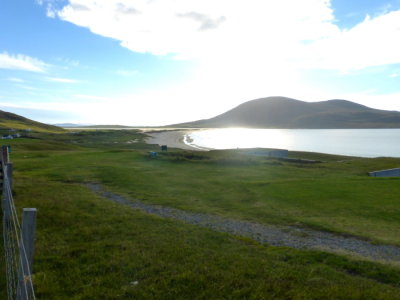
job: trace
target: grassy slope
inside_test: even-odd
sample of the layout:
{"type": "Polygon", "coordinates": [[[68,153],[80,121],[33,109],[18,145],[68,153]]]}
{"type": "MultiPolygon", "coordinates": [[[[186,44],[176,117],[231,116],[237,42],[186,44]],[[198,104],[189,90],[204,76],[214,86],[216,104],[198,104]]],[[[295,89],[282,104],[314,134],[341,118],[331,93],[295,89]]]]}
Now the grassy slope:
{"type": "Polygon", "coordinates": [[[11,128],[21,130],[30,128],[34,131],[43,132],[63,132],[64,130],[62,128],[34,121],[12,113],[0,111],[0,131],[11,129],[11,128]]]}
{"type": "MultiPolygon", "coordinates": [[[[35,207],[39,209],[37,248],[35,259],[35,284],[40,299],[235,299],[319,299],[324,298],[347,299],[395,299],[400,291],[400,273],[397,268],[359,261],[315,251],[300,251],[291,249],[262,246],[254,242],[126,209],[89,192],[81,183],[89,181],[100,181],[111,189],[149,202],[269,223],[301,223],[364,236],[377,240],[400,244],[399,237],[393,234],[399,223],[398,180],[369,178],[364,175],[367,170],[389,167],[399,163],[399,159],[356,159],[319,155],[326,163],[315,165],[290,164],[278,161],[237,157],[231,152],[194,153],[186,152],[174,152],[154,160],[149,159],[145,152],[128,149],[149,147],[142,144],[126,144],[128,133],[95,132],[91,134],[51,136],[51,140],[12,140],[15,175],[15,197],[18,207],[35,207]],[[90,149],[81,147],[90,144],[90,149]]],[[[0,272],[0,284],[4,287],[4,272],[0,272]]],[[[295,154],[312,158],[315,154],[295,154]]]]}

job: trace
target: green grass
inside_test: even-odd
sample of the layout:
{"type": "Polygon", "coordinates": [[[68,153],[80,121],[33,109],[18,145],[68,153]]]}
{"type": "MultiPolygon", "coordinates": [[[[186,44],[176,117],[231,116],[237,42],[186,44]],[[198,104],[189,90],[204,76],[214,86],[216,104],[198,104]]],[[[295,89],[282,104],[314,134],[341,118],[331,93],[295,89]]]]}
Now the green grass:
{"type": "Polygon", "coordinates": [[[364,237],[375,241],[400,245],[400,237],[393,228],[398,226],[400,219],[400,209],[396,195],[400,194],[399,179],[387,178],[371,178],[366,175],[368,171],[392,167],[399,163],[398,159],[383,158],[375,159],[351,159],[339,162],[330,161],[317,164],[300,164],[268,159],[245,157],[219,151],[208,153],[179,152],[162,155],[157,159],[150,159],[146,152],[124,150],[113,150],[103,151],[95,150],[89,151],[47,152],[46,157],[37,158],[26,155],[20,159],[24,162],[14,168],[32,176],[42,175],[51,180],[74,182],[94,181],[103,183],[112,190],[149,203],[166,205],[193,211],[213,213],[240,219],[253,220],[263,223],[288,224],[299,224],[364,237]]]}
{"type": "Polygon", "coordinates": [[[130,210],[96,196],[80,185],[45,181],[30,178],[20,177],[15,189],[18,206],[34,206],[38,208],[38,221],[34,279],[38,299],[230,299],[320,299],[326,296],[338,299],[361,299],[370,298],[393,299],[399,291],[400,274],[396,269],[366,262],[358,262],[337,256],[315,251],[300,251],[291,249],[261,246],[257,243],[170,220],[165,220],[130,210]]]}
{"type": "MultiPolygon", "coordinates": [[[[365,159],[306,153],[293,153],[297,157],[322,160],[317,164],[303,164],[239,155],[234,151],[215,151],[207,152],[173,151],[162,154],[156,159],[149,158],[146,151],[155,147],[143,144],[143,137],[136,132],[106,131],[86,131],[79,134],[40,134],[34,139],[12,140],[12,159],[14,163],[15,200],[18,207],[38,207],[38,220],[34,279],[38,299],[396,299],[400,291],[400,271],[398,267],[315,251],[302,251],[288,248],[263,246],[253,241],[149,215],[123,207],[93,194],[81,183],[98,181],[111,190],[146,202],[166,205],[192,211],[206,212],[234,218],[274,224],[299,224],[364,237],[375,241],[400,245],[400,238],[396,234],[400,219],[400,208],[397,197],[400,193],[399,179],[383,178],[369,178],[365,173],[372,170],[396,167],[400,164],[400,160],[391,158],[365,159]],[[137,138],[135,144],[126,142],[137,138]]],[[[0,271],[0,287],[4,286],[4,272],[0,271]]],[[[0,288],[0,299],[5,298],[4,289],[0,288]]]]}

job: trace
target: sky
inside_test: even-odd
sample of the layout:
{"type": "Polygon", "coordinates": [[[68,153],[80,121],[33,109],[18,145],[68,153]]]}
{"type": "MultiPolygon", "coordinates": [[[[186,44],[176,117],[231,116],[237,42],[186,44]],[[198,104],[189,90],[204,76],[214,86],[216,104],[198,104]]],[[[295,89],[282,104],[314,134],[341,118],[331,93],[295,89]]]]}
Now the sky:
{"type": "Polygon", "coordinates": [[[375,108],[400,111],[400,0],[167,0],[0,0],[0,109],[18,114],[44,123],[115,124],[138,126],[154,126],[171,124],[213,117],[249,100],[271,96],[284,96],[310,102],[334,99],[345,99],[375,108]]]}

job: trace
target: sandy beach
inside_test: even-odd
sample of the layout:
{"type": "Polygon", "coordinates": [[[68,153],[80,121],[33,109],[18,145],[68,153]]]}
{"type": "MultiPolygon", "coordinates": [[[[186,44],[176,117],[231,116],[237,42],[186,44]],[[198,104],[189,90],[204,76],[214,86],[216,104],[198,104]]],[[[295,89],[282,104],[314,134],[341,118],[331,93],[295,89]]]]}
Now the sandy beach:
{"type": "Polygon", "coordinates": [[[151,144],[166,145],[170,148],[177,148],[187,150],[191,150],[204,151],[207,149],[202,149],[192,146],[185,144],[184,139],[185,135],[190,133],[193,130],[166,130],[164,129],[160,131],[152,131],[144,130],[144,134],[145,133],[150,136],[146,139],[146,143],[151,144]]]}

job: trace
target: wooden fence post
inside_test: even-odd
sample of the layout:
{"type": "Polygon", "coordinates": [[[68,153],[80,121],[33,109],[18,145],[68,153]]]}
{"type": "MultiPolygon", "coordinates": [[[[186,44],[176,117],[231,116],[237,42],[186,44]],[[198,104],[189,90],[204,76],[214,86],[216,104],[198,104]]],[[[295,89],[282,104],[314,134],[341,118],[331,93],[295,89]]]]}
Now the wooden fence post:
{"type": "Polygon", "coordinates": [[[18,288],[17,289],[17,300],[28,300],[32,297],[33,287],[32,279],[33,267],[34,245],[35,238],[36,224],[36,218],[37,212],[36,208],[23,208],[23,214],[21,232],[20,259],[21,267],[20,267],[18,288]]]}
{"type": "Polygon", "coordinates": [[[5,171],[3,167],[3,165],[1,165],[0,168],[1,168],[2,184],[2,206],[3,210],[5,210],[6,194],[5,175],[6,177],[5,171]]]}
{"type": "Polygon", "coordinates": [[[3,166],[9,162],[9,150],[8,146],[4,145],[2,147],[2,160],[3,166]]]}
{"type": "MultiPolygon", "coordinates": [[[[8,158],[8,150],[7,146],[3,146],[1,150],[1,156],[2,162],[1,166],[0,166],[2,173],[2,199],[3,221],[3,226],[8,228],[10,225],[12,213],[11,210],[11,205],[10,201],[11,201],[10,197],[13,197],[6,191],[8,190],[8,186],[10,186],[10,191],[11,193],[12,171],[12,164],[10,168],[8,168],[6,164],[2,163],[8,158]],[[6,177],[10,184],[11,185],[6,185],[6,177]]],[[[7,228],[3,228],[4,231],[7,228]]]]}
{"type": "Polygon", "coordinates": [[[13,185],[13,164],[9,162],[4,166],[6,166],[5,173],[7,174],[3,174],[3,179],[4,181],[4,176],[8,176],[7,177],[9,183],[10,191],[12,191],[13,185]]]}

